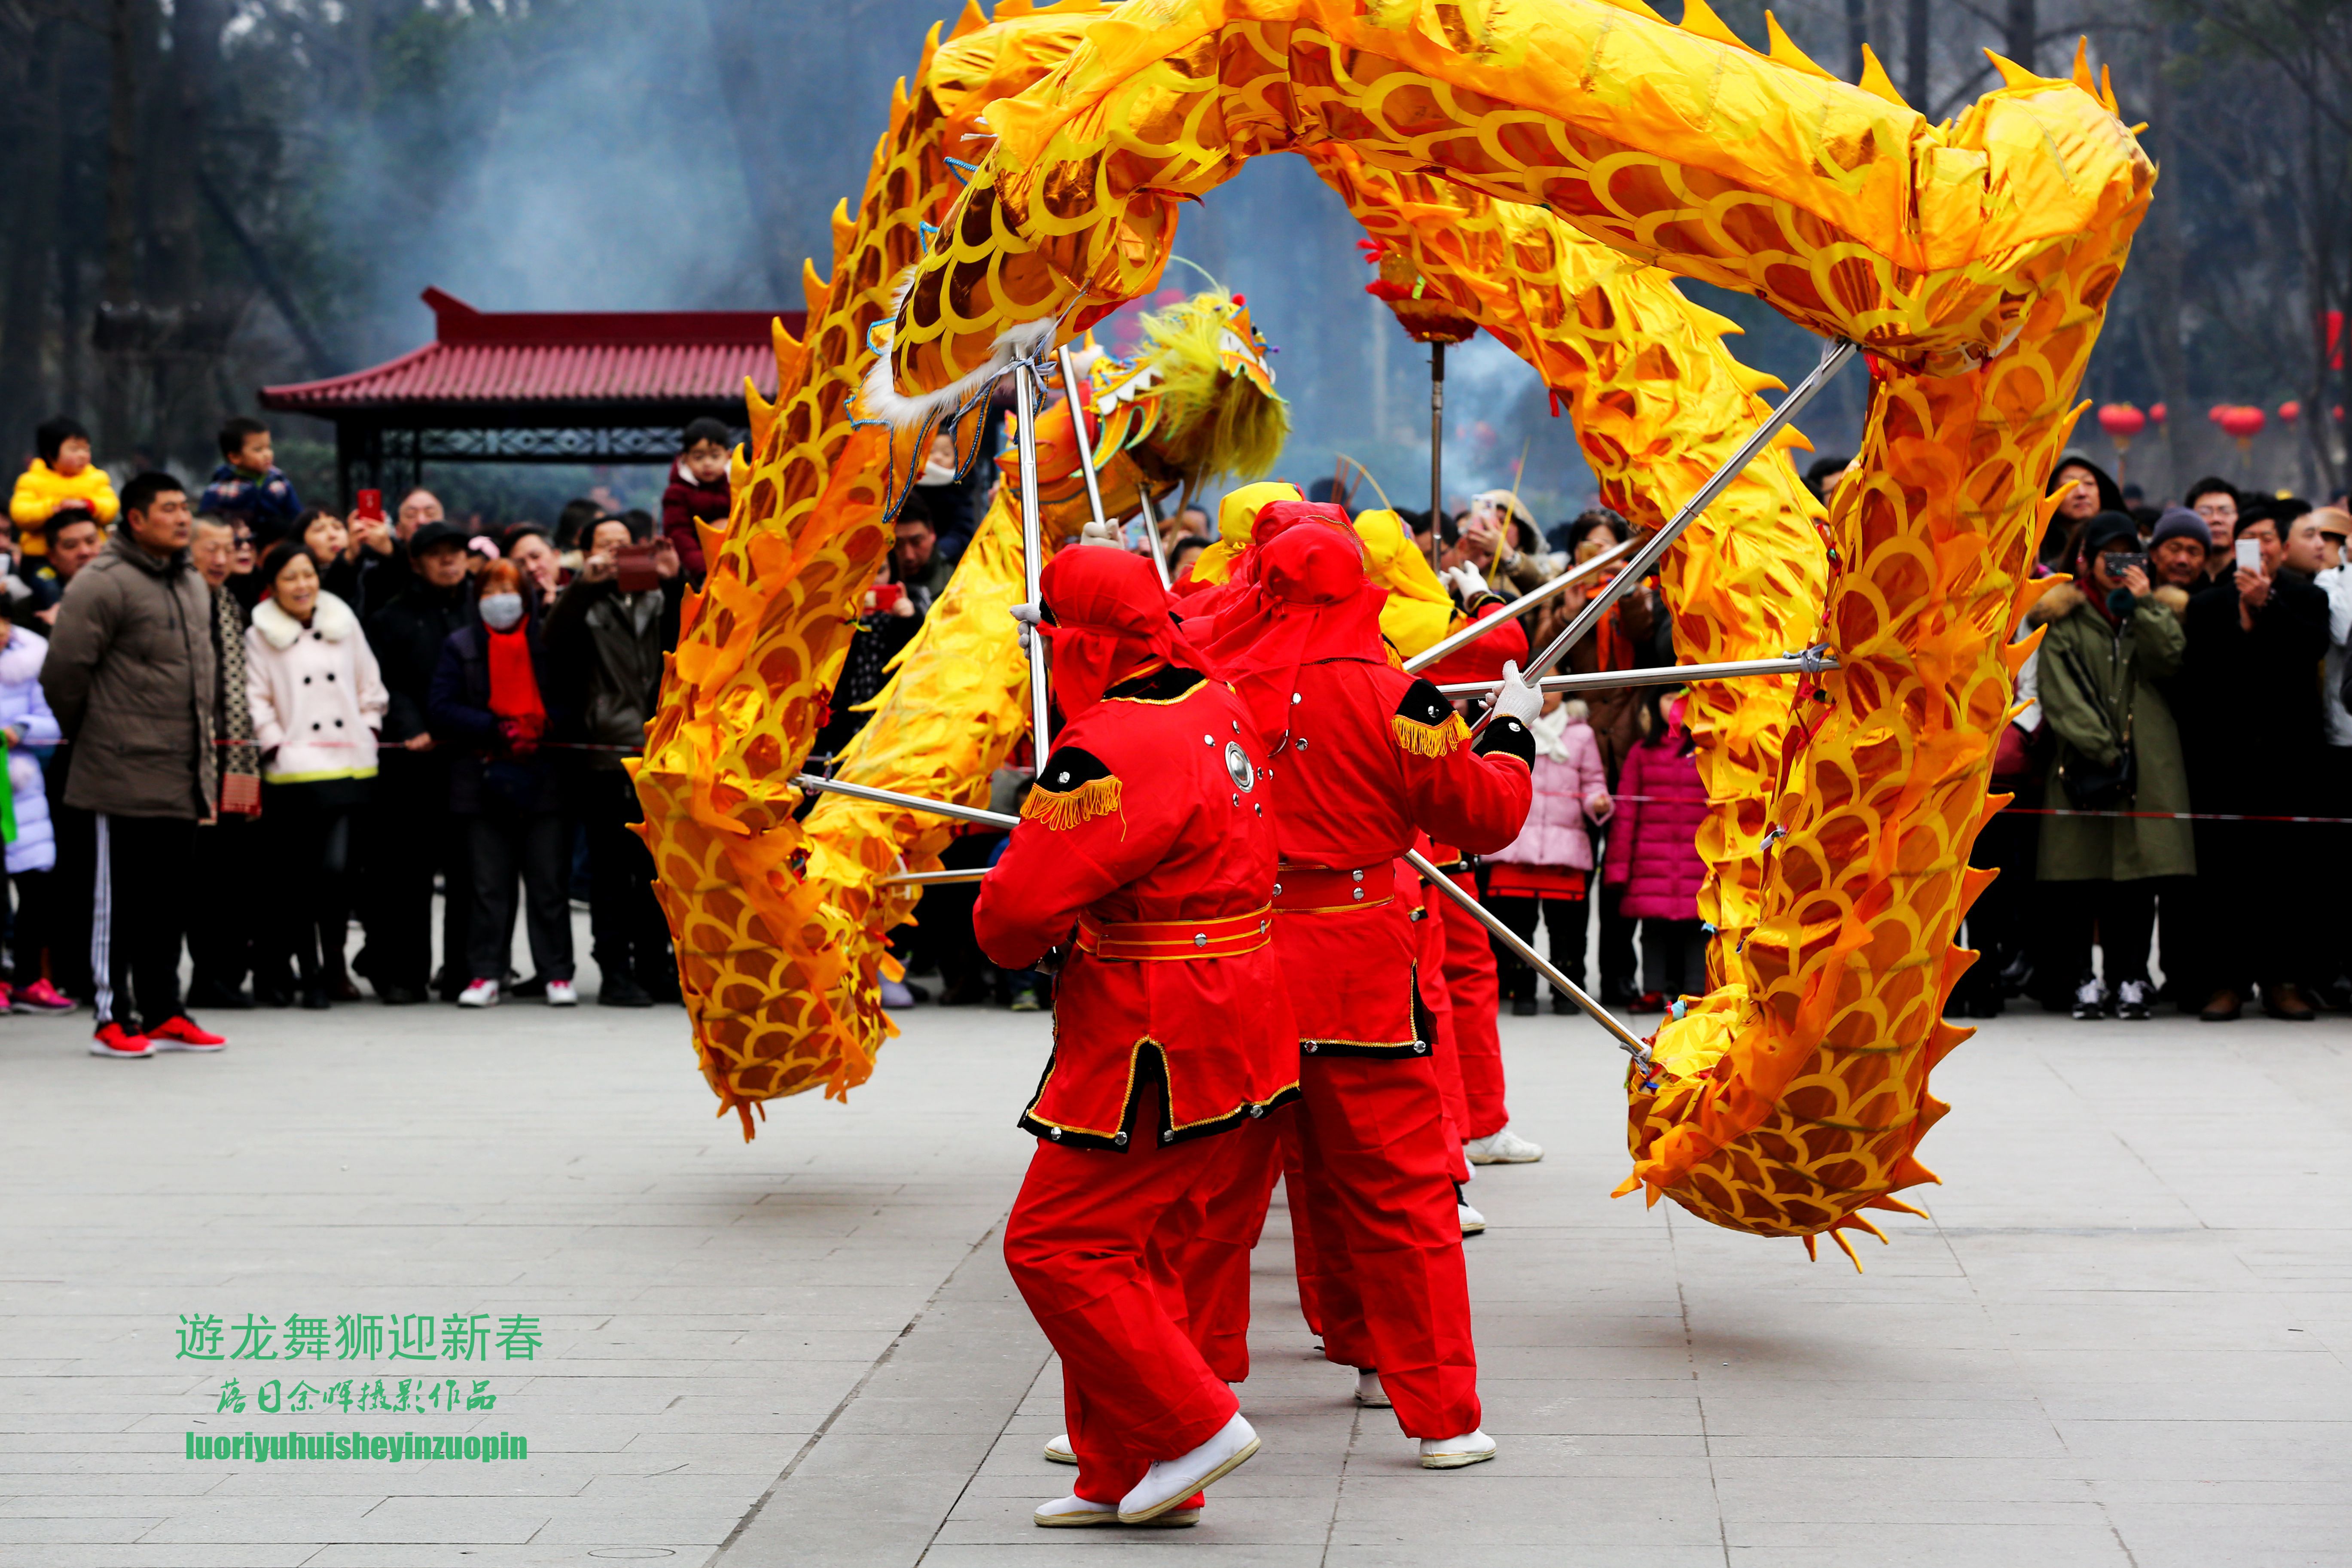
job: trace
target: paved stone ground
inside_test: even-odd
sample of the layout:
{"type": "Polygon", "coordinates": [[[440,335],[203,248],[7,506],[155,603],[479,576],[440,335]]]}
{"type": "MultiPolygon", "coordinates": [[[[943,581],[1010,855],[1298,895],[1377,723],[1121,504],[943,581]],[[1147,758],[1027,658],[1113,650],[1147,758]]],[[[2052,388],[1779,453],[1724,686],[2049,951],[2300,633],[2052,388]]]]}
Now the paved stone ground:
{"type": "Polygon", "coordinates": [[[1191,1531],[1038,1532],[1026,1515],[1072,1477],[1036,1455],[1058,1423],[1058,1371],[1010,1289],[994,1242],[1028,1147],[1010,1124],[1043,1055],[1043,1019],[920,1011],[846,1107],[807,1097],[777,1106],[752,1146],[711,1117],[677,1015],[509,1005],[484,1017],[443,1009],[241,1015],[227,1054],[108,1064],[82,1056],[83,1020],[0,1020],[0,1563],[47,1568],[440,1568],[671,1560],[695,1564],[961,1568],[1169,1552],[1214,1564],[1608,1564],[1610,1568],[1982,1563],[2201,1568],[2352,1563],[2352,1027],[2080,1025],[2039,1015],[1996,1021],[1937,1075],[1956,1111],[1928,1139],[1933,1221],[1896,1220],[1867,1272],[1604,1196],[1624,1170],[1617,1056],[1570,1019],[1505,1020],[1517,1126],[1552,1151],[1541,1166],[1488,1171],[1472,1190],[1494,1228],[1469,1245],[1495,1464],[1428,1475],[1385,1415],[1354,1410],[1347,1374],[1313,1359],[1291,1295],[1281,1210],[1259,1255],[1256,1367],[1243,1399],[1266,1442],[1191,1531]],[[546,1341],[532,1362],[196,1364],[175,1356],[179,1315],[536,1315],[546,1341]],[[499,1464],[190,1462],[184,1433],[287,1429],[527,1433],[530,1459],[499,1464]],[[221,1415],[223,1380],[327,1383],[356,1376],[487,1375],[495,1411],[221,1415]]]}

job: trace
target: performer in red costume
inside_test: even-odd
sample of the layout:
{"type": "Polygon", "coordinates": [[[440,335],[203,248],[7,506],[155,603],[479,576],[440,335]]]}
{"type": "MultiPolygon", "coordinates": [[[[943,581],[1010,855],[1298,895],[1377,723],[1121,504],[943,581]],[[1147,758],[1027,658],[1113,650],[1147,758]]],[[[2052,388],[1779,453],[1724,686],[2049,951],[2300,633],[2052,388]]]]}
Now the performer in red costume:
{"type": "MultiPolygon", "coordinates": [[[[1452,900],[1430,889],[1426,919],[1439,923],[1431,936],[1442,936],[1442,982],[1451,1008],[1450,1031],[1454,1046],[1449,1103],[1471,1165],[1529,1163],[1542,1159],[1542,1147],[1511,1131],[1506,1102],[1506,1081],[1496,1025],[1499,997],[1498,977],[1492,938],[1477,920],[1452,900]]],[[[1529,649],[1525,630],[1516,625],[1496,629],[1430,667],[1424,674],[1436,685],[1499,679],[1504,664],[1526,660],[1529,649]]],[[[1496,613],[1505,601],[1488,589],[1475,567],[1457,567],[1454,580],[1472,619],[1496,613]]],[[[1429,855],[1459,886],[1477,897],[1475,866],[1457,850],[1440,844],[1429,855]]],[[[1465,1200],[1462,1206],[1465,1229],[1483,1228],[1484,1221],[1465,1200]]]]}
{"type": "Polygon", "coordinates": [[[1203,676],[1201,657],[1170,618],[1171,601],[1148,562],[1115,549],[1067,548],[1044,570],[1038,631],[1051,646],[1052,692],[1064,720],[1003,856],[984,882],[972,916],[981,947],[1003,967],[1030,968],[1055,946],[1068,949],[1056,992],[1053,1059],[1020,1124],[1040,1139],[1004,1237],[1005,1258],[1023,1296],[1065,1364],[1065,1408],[1080,1473],[1073,1494],[1037,1510],[1040,1526],[1193,1521],[1202,1489],[1255,1454],[1257,1437],[1169,1308],[1181,1290],[1150,1254],[1154,1228],[1215,1178],[1230,1134],[1297,1096],[1297,1036],[1269,942],[1276,848],[1263,760],[1249,713],[1227,685],[1203,676]]]}
{"type": "Polygon", "coordinates": [[[1427,1469],[1457,1468],[1494,1457],[1496,1443],[1483,1432],[1453,1170],[1460,1152],[1448,1134],[1425,1026],[1414,1005],[1414,930],[1394,892],[1392,864],[1421,831],[1474,852],[1499,849],[1516,836],[1530,806],[1533,745],[1525,725],[1540,710],[1540,696],[1508,667],[1496,721],[1478,743],[1432,684],[1406,675],[1391,663],[1378,626],[1384,592],[1365,580],[1360,543],[1333,528],[1294,527],[1279,530],[1259,552],[1256,594],[1219,616],[1209,653],[1234,679],[1265,737],[1281,856],[1275,944],[1298,1028],[1302,1099],[1296,1113],[1317,1278],[1301,1283],[1318,1305],[1328,1360],[1355,1367],[1375,1398],[1383,1389],[1427,1469]]]}

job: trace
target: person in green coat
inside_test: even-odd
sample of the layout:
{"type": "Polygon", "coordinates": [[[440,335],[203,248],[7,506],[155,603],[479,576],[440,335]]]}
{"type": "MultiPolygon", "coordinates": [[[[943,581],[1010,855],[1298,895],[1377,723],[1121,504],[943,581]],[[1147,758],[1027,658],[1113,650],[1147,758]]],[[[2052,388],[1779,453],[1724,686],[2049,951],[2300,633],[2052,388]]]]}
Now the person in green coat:
{"type": "MultiPolygon", "coordinates": [[[[2074,581],[2046,592],[2028,618],[2044,629],[2034,664],[2038,700],[2055,737],[2047,800],[2053,808],[2146,812],[2186,812],[2190,809],[2186,767],[2176,721],[2159,685],[2180,668],[2186,650],[2186,595],[2174,587],[2152,588],[2134,519],[2110,511],[2086,524],[2073,563],[2074,581]],[[2109,784],[2128,754],[2130,779],[2119,789],[2109,784]]],[[[2037,878],[2052,886],[2052,946],[2076,973],[2073,1011],[2076,1019],[2099,1019],[2111,1002],[2118,1018],[2147,1019],[2151,994],[2147,966],[2158,894],[2165,880],[2195,874],[2190,823],[2148,817],[2057,816],[2044,821],[2037,878]],[[2092,970],[2090,948],[2096,929],[2105,984],[2092,970]]]]}

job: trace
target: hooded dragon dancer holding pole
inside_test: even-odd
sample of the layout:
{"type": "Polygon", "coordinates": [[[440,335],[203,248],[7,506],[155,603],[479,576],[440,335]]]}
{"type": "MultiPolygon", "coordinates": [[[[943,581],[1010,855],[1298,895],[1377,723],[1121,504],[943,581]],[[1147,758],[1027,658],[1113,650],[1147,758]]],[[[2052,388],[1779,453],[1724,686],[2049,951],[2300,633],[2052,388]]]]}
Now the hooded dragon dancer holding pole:
{"type": "MultiPolygon", "coordinates": [[[[1694,0],[1675,26],[1637,0],[1440,5],[1428,0],[1071,0],[1039,11],[1013,0],[932,37],[877,148],[858,214],[836,209],[832,271],[810,270],[807,339],[778,338],[778,401],[752,400],[752,434],[636,776],[705,1077],[746,1128],[767,1098],[862,1083],[889,1028],[877,1001],[888,930],[910,917],[950,829],[933,805],[983,818],[990,778],[1033,730],[1031,642],[1049,670],[1069,633],[1050,620],[1077,538],[1215,476],[1264,472],[1286,425],[1246,305],[1215,290],[1155,318],[1134,357],[1081,363],[1056,351],[1161,279],[1182,207],[1263,153],[1303,154],[1412,283],[1396,308],[1447,308],[1534,366],[1570,416],[1603,495],[1651,538],[1597,604],[1654,561],[1686,663],[1765,662],[1771,674],[1692,682],[1687,718],[1711,809],[1700,836],[1710,983],[1644,1041],[1600,1019],[1634,1057],[1627,1081],[1633,1189],[1752,1235],[1846,1239],[1924,1181],[1916,1143],[1943,1113],[1927,1074],[1969,1032],[1943,1021],[1942,1002],[1971,958],[1951,938],[1989,875],[1968,866],[2017,664],[2043,484],[2156,172],[2079,53],[2072,78],[2045,78],[1996,57],[2003,84],[1939,127],[1904,104],[1874,58],[1851,86],[1814,66],[1773,22],[1759,53],[1694,0]],[[1010,374],[1032,411],[1058,360],[1072,397],[1023,422],[995,506],[812,811],[801,772],[910,472],[940,428],[971,459],[985,399],[1010,374]],[[1757,297],[1833,347],[1778,416],[1721,342],[1729,325],[1682,299],[1675,274],[1757,297]],[[1858,349],[1872,382],[1861,459],[1823,515],[1790,469],[1792,407],[1858,349]]],[[[1282,603],[1348,601],[1341,556],[1367,586],[1391,662],[1459,629],[1389,515],[1253,528],[1273,507],[1235,517],[1221,604],[1167,599],[1143,557],[1086,600],[1097,622],[1162,602],[1186,618],[1184,641],[1135,662],[1199,674],[1241,756],[1215,800],[1245,845],[1298,752],[1242,626],[1282,603]]],[[[1178,1521],[1255,1440],[1169,1341],[1192,1403],[1110,1419],[1162,1423],[1143,1449],[1106,1443],[1073,1405],[1083,1511],[1178,1521]]],[[[1362,1354],[1405,1357],[1400,1418],[1439,1447],[1477,1435],[1465,1316],[1419,1325],[1466,1352],[1369,1330],[1362,1354]]],[[[1298,1087],[1300,1057],[1202,1080],[1160,1049],[1159,1129],[1181,1103],[1244,1128],[1298,1087]],[[1232,1088],[1233,1107],[1185,1100],[1205,1082],[1232,1088]]],[[[1372,716],[1443,766],[1506,770],[1517,671],[1475,740],[1445,706],[1372,716]]],[[[1011,853],[1054,810],[1093,824],[1116,791],[1055,791],[1045,735],[1039,788],[1011,853]]],[[[1138,1219],[1122,1235],[1157,1270],[1183,1238],[1138,1219]]],[[[1208,971],[1140,957],[1164,992],[1208,971]]],[[[1111,964],[1077,911],[1073,963],[1111,964]]],[[[1339,1244],[1401,1245],[1338,1225],[1339,1244]]]]}

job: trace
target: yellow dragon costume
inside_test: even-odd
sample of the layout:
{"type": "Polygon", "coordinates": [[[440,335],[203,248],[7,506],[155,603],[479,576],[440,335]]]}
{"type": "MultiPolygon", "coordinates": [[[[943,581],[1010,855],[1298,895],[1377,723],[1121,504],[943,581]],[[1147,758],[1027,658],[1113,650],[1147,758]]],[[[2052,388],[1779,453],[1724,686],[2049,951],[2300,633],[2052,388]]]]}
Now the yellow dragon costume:
{"type": "MultiPolygon", "coordinates": [[[[928,49],[921,89],[899,102],[857,225],[837,221],[836,267],[808,352],[789,344],[778,409],[765,412],[640,779],[708,1071],[731,1103],[861,1077],[866,1062],[844,1051],[845,971],[789,785],[846,639],[845,609],[880,556],[887,440],[853,423],[845,393],[862,377],[866,414],[919,427],[966,403],[1014,358],[1067,336],[1154,283],[1173,240],[1176,208],[1262,152],[1301,151],[1428,281],[1541,370],[1575,413],[1615,505],[1646,521],[1670,507],[1753,422],[1756,383],[1714,341],[1721,328],[1638,262],[1750,292],[1811,329],[1871,349],[1874,382],[1861,476],[1840,489],[1824,552],[1780,461],[1757,465],[1737,525],[1727,498],[1669,559],[1665,588],[1686,646],[1714,659],[1827,640],[1841,667],[1788,688],[1703,693],[1717,984],[1658,1034],[1656,1071],[1629,1084],[1635,1186],[1724,1225],[1765,1235],[1833,1236],[1927,1176],[1912,1151],[1943,1108],[1927,1092],[1928,1069],[1959,1040],[1939,1004],[1967,958],[1949,938],[1983,878],[1966,867],[2011,687],[2005,635],[2032,591],[2024,576],[2041,486],[2154,174],[2100,86],[2002,68],[2006,84],[1947,127],[1927,127],[1872,66],[1860,88],[1836,83],[1774,33],[1769,57],[1748,50],[1696,0],[1675,28],[1640,5],[1568,0],[1540,8],[1390,0],[1139,0],[1115,12],[1066,5],[1084,41],[1034,88],[1024,39],[949,81],[928,49]],[[975,127],[982,108],[996,143],[960,193],[931,174],[942,126],[975,127]],[[1643,392],[1696,403],[1679,376],[1706,388],[1706,410],[1683,424],[1643,392]],[[1480,213],[1487,227],[1444,234],[1431,209],[1480,213]],[[1630,477],[1662,461],[1687,470],[1647,487],[1630,477]]],[[[1045,20],[1004,6],[995,29],[1045,20]]]]}

